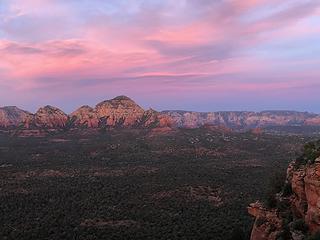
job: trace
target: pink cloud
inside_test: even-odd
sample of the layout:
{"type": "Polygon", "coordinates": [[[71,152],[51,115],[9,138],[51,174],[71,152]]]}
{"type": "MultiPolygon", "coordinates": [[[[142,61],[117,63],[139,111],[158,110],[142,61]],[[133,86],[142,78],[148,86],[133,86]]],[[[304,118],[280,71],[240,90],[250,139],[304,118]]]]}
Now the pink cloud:
{"type": "MultiPolygon", "coordinates": [[[[93,0],[92,4],[83,6],[78,1],[28,0],[24,1],[12,0],[7,14],[1,24],[4,36],[0,42],[0,85],[4,85],[18,91],[31,91],[39,89],[62,91],[67,95],[66,88],[72,86],[76,93],[82,94],[83,88],[92,88],[96,92],[102,92],[106,89],[126,89],[137,92],[141,91],[141,85],[149,91],[174,90],[201,91],[259,91],[285,90],[292,82],[291,68],[302,70],[295,86],[300,87],[298,83],[305,80],[307,59],[297,62],[293,59],[281,63],[279,56],[285,56],[285,51],[279,48],[279,53],[269,53],[268,44],[284,42],[294,39],[298,41],[308,36],[319,36],[319,27],[310,20],[319,13],[319,4],[315,1],[283,1],[280,7],[277,7],[278,0],[262,0],[198,1],[192,0],[175,2],[164,1],[157,5],[132,2],[128,6],[116,1],[108,1],[110,9],[103,9],[100,1],[93,0]],[[267,77],[279,82],[265,82],[267,77]],[[281,81],[277,79],[277,75],[286,76],[281,81]],[[90,9],[95,3],[99,8],[90,9]],[[250,83],[246,79],[254,79],[250,83]]],[[[308,66],[316,68],[314,63],[308,66]]],[[[313,79],[318,73],[314,72],[313,79]]]]}

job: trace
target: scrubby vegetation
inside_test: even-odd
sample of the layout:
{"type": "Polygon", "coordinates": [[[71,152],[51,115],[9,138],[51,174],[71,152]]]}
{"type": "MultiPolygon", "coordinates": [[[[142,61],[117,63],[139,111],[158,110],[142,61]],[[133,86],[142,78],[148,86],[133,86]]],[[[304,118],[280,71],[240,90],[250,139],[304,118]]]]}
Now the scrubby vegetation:
{"type": "Polygon", "coordinates": [[[282,170],[275,170],[274,174],[271,177],[267,186],[266,196],[265,199],[265,203],[266,207],[270,208],[274,208],[276,207],[278,202],[277,199],[277,193],[279,193],[282,191],[286,177],[286,172],[282,170]]]}
{"type": "Polygon", "coordinates": [[[282,189],[282,193],[283,197],[287,197],[292,195],[293,193],[292,187],[290,183],[286,182],[285,183],[282,189]]]}
{"type": "Polygon", "coordinates": [[[303,233],[307,233],[308,229],[308,227],[303,219],[298,219],[292,222],[292,229],[295,230],[299,231],[303,233]]]}
{"type": "MultiPolygon", "coordinates": [[[[248,133],[228,133],[206,128],[199,129],[183,129],[167,133],[159,133],[148,130],[108,130],[92,133],[87,131],[58,133],[44,138],[17,138],[0,133],[0,239],[75,239],[80,240],[113,239],[247,239],[251,228],[252,220],[247,213],[246,206],[268,191],[266,183],[276,168],[284,172],[295,151],[312,138],[293,136],[256,135],[248,133]]],[[[280,189],[276,185],[273,191],[280,189]]]]}
{"type": "Polygon", "coordinates": [[[312,236],[307,237],[307,239],[305,240],[319,240],[320,238],[320,232],[317,232],[317,233],[310,235],[312,236]]]}
{"type": "Polygon", "coordinates": [[[295,168],[299,168],[301,166],[308,164],[313,164],[315,161],[320,155],[320,140],[317,141],[311,142],[310,142],[304,145],[303,151],[302,155],[297,158],[295,162],[295,168]]]}

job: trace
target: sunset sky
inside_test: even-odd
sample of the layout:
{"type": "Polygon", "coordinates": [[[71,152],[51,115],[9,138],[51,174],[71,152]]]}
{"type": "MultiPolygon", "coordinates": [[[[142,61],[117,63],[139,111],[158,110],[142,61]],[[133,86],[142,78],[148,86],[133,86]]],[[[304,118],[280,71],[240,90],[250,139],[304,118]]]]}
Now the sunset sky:
{"type": "Polygon", "coordinates": [[[320,0],[109,0],[0,0],[0,105],[14,105],[33,111],[43,105],[52,104],[68,112],[83,104],[93,105],[99,101],[119,95],[126,95],[132,98],[146,108],[152,107],[158,110],[179,109],[202,111],[288,109],[305,111],[320,112],[320,0]]]}

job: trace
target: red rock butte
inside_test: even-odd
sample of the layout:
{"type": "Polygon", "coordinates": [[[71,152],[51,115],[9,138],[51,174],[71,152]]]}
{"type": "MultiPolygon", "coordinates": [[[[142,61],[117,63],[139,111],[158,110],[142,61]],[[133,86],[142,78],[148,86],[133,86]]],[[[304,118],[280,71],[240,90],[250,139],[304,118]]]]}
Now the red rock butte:
{"type": "Polygon", "coordinates": [[[58,108],[49,105],[41,108],[35,113],[31,113],[13,106],[5,107],[0,108],[0,128],[7,128],[32,129],[43,129],[90,128],[102,128],[106,127],[115,128],[145,128],[168,127],[196,128],[207,125],[217,126],[240,130],[259,129],[268,126],[320,126],[320,115],[305,112],[285,111],[274,111],[252,112],[245,111],[213,112],[172,111],[166,111],[158,112],[152,109],[145,110],[131,99],[126,96],[119,96],[110,100],[106,100],[97,104],[95,107],[83,106],[68,115],[58,108]]]}

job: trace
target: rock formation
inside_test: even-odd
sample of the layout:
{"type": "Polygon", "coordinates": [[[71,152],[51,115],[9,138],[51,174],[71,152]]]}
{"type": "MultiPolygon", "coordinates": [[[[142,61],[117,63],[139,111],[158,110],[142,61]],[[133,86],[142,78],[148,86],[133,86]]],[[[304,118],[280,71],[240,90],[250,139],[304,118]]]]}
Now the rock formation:
{"type": "Polygon", "coordinates": [[[154,127],[169,127],[173,125],[172,120],[169,116],[160,113],[152,109],[146,111],[129,98],[125,96],[120,96],[113,99],[104,101],[98,104],[93,108],[86,106],[81,107],[70,115],[71,120],[75,126],[82,126],[90,128],[105,127],[129,127],[138,128],[143,127],[147,128],[154,127]]]}
{"type": "Polygon", "coordinates": [[[151,109],[146,111],[128,97],[124,96],[119,96],[113,99],[104,101],[98,104],[93,108],[89,106],[83,106],[78,109],[69,115],[66,114],[59,109],[51,106],[46,106],[41,108],[34,114],[22,110],[15,107],[8,107],[0,108],[0,128],[14,128],[35,130],[48,129],[92,128],[157,128],[172,127],[174,124],[172,120],[169,116],[151,109]]]}
{"type": "Polygon", "coordinates": [[[17,127],[29,127],[31,123],[33,118],[32,114],[26,111],[20,109],[14,106],[10,106],[6,107],[0,108],[0,127],[4,128],[17,127]]]}
{"type": "Polygon", "coordinates": [[[0,128],[38,129],[60,129],[83,128],[160,128],[170,127],[197,128],[207,125],[239,130],[259,129],[263,130],[265,126],[307,126],[311,125],[320,126],[320,116],[315,114],[290,111],[267,111],[255,113],[256,112],[211,112],[205,113],[181,111],[168,111],[158,112],[152,109],[146,111],[131,99],[125,96],[119,96],[115,98],[101,102],[94,107],[87,106],[83,106],[68,115],[59,109],[51,106],[46,106],[40,109],[34,114],[22,110],[15,107],[6,107],[0,108],[0,128]]]}
{"type": "Polygon", "coordinates": [[[97,128],[99,125],[99,118],[95,110],[89,106],[83,106],[81,107],[72,113],[70,114],[71,120],[74,124],[75,126],[80,127],[97,128]]]}
{"type": "Polygon", "coordinates": [[[275,207],[271,208],[264,207],[264,204],[258,202],[250,205],[248,208],[248,213],[255,217],[255,221],[251,235],[251,240],[255,240],[298,239],[320,239],[311,237],[320,233],[320,146],[320,141],[317,142],[306,145],[303,156],[292,162],[288,168],[286,182],[282,191],[275,195],[277,203],[275,207]]]}
{"type": "Polygon", "coordinates": [[[248,210],[249,214],[255,217],[255,221],[251,234],[251,240],[276,240],[278,235],[281,231],[283,224],[283,223],[282,219],[278,217],[277,211],[274,209],[269,210],[264,207],[262,203],[257,202],[252,204],[248,207],[248,210]]]}
{"type": "Polygon", "coordinates": [[[68,116],[64,112],[57,108],[48,105],[44,107],[39,109],[35,114],[34,117],[34,123],[36,127],[53,129],[58,128],[64,128],[66,125],[68,121],[68,116]]]}
{"type": "Polygon", "coordinates": [[[125,96],[118,96],[116,98],[99,103],[95,108],[95,112],[100,120],[101,125],[114,126],[114,127],[119,126],[127,127],[130,126],[135,126],[143,116],[145,112],[142,108],[129,98],[125,96]]]}
{"type": "Polygon", "coordinates": [[[173,127],[174,125],[173,119],[168,116],[168,115],[160,113],[152,109],[148,109],[150,110],[145,111],[142,119],[139,124],[144,127],[161,127],[159,128],[168,127],[173,127]]]}

